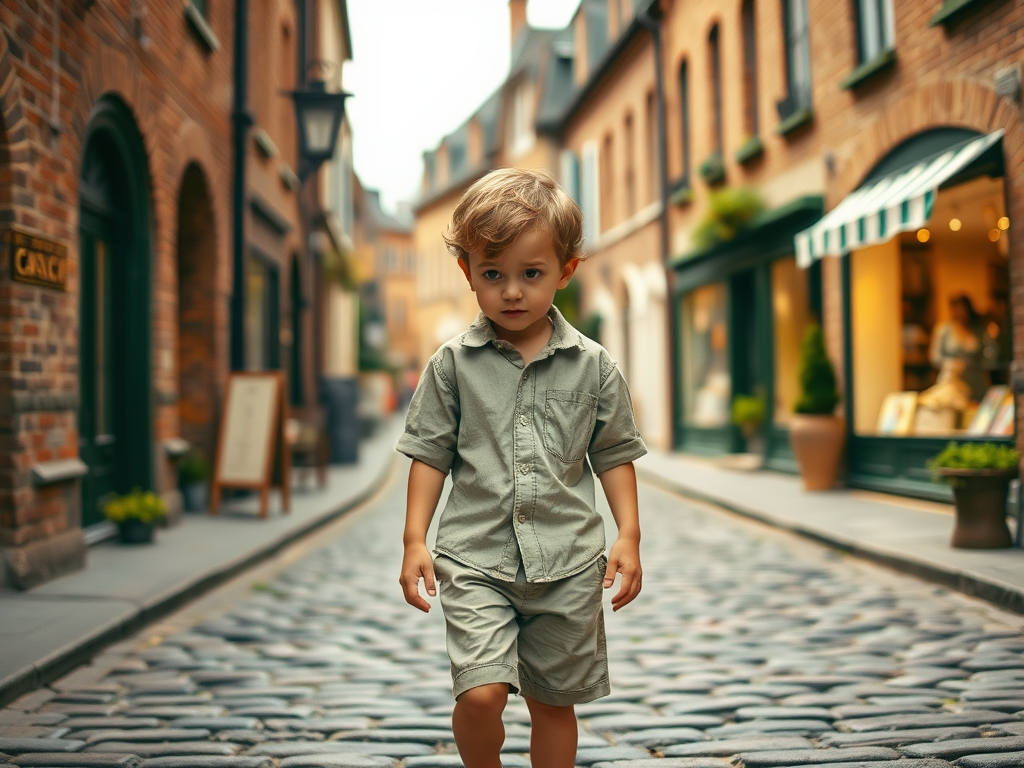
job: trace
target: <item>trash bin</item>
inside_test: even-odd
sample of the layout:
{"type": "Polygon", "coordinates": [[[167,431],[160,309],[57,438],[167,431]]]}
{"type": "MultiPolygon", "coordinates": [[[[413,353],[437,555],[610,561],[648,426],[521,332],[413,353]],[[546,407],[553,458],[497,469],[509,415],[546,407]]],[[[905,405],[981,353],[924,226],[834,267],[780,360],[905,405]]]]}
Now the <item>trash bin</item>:
{"type": "Polygon", "coordinates": [[[330,449],[330,460],[332,464],[349,464],[358,462],[360,430],[358,407],[360,397],[358,381],[355,377],[324,377],[321,382],[321,400],[327,411],[327,430],[330,449]]]}

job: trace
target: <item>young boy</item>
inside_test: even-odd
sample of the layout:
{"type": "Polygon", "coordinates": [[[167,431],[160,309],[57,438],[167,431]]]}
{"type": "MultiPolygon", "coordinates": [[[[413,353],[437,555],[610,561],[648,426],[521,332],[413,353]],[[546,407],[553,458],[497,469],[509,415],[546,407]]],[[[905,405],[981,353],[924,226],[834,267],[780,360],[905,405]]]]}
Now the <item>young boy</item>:
{"type": "Polygon", "coordinates": [[[482,313],[469,329],[444,345],[430,359],[410,404],[405,431],[396,448],[413,459],[409,480],[401,582],[407,602],[425,612],[431,608],[419,592],[420,578],[433,597],[436,573],[445,620],[455,699],[453,733],[466,768],[499,768],[504,731],[501,717],[509,692],[521,692],[532,716],[531,757],[533,768],[573,768],[578,734],[573,706],[609,694],[601,587],[611,588],[617,571],[622,576],[613,611],[633,601],[641,587],[636,479],[632,461],[647,453],[635,425],[627,387],[607,351],[572,328],[552,304],[556,289],[566,286],[580,261],[581,211],[546,173],[507,169],[490,173],[467,190],[454,213],[446,241],[475,294],[482,313]],[[606,559],[603,521],[596,509],[592,469],[601,481],[618,528],[618,537],[606,559]],[[434,562],[424,540],[449,470],[454,484],[439,524],[434,562]]]}

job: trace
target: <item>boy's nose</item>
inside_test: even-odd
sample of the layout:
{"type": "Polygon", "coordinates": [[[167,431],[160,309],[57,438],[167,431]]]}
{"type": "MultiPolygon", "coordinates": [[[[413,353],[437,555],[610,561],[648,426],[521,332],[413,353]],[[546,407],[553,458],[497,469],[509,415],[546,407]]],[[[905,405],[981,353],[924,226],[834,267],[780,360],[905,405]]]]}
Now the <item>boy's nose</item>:
{"type": "Polygon", "coordinates": [[[506,299],[511,300],[521,298],[522,294],[521,287],[516,283],[506,286],[504,293],[506,299]]]}

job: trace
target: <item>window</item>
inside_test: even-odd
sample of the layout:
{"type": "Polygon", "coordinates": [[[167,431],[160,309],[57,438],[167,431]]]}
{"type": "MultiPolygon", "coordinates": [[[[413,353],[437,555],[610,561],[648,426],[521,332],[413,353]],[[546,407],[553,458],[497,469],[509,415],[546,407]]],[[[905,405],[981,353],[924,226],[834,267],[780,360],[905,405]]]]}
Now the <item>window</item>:
{"type": "Polygon", "coordinates": [[[754,4],[754,0],[744,0],[741,13],[744,51],[744,92],[746,133],[750,137],[757,137],[759,132],[756,37],[756,24],[754,4]]]}
{"type": "Polygon", "coordinates": [[[685,59],[680,65],[679,74],[681,126],[682,172],[682,178],[689,180],[691,173],[691,146],[689,94],[688,64],[685,59]]]}
{"type": "Polygon", "coordinates": [[[404,299],[400,298],[395,300],[394,305],[394,313],[393,315],[395,328],[400,331],[406,330],[406,319],[407,315],[406,310],[406,303],[404,299]]]}
{"type": "Polygon", "coordinates": [[[711,106],[713,121],[714,152],[721,155],[723,150],[722,78],[721,73],[721,61],[719,36],[719,27],[716,23],[712,28],[708,38],[709,66],[712,80],[711,84],[712,100],[711,106]]]}
{"type": "Polygon", "coordinates": [[[681,349],[684,423],[689,426],[708,428],[728,427],[730,417],[731,395],[731,380],[728,343],[728,292],[726,282],[703,286],[685,295],[682,301],[682,325],[681,349]]]}
{"type": "Polygon", "coordinates": [[[596,142],[591,141],[584,144],[582,156],[582,164],[580,176],[580,205],[583,216],[582,227],[586,248],[593,248],[600,231],[600,191],[598,149],[596,142]]]}
{"type": "Polygon", "coordinates": [[[799,366],[801,345],[806,329],[812,320],[811,283],[811,270],[798,267],[795,257],[789,256],[778,259],[771,264],[772,314],[772,328],[774,347],[774,393],[773,420],[776,425],[783,426],[789,423],[799,394],[799,366]]]}
{"type": "Polygon", "coordinates": [[[625,178],[626,216],[631,217],[636,211],[637,204],[636,197],[635,139],[634,130],[634,120],[631,112],[625,116],[624,125],[625,178]]]}
{"type": "Polygon", "coordinates": [[[582,207],[582,203],[580,193],[580,173],[579,160],[576,154],[570,150],[563,150],[560,156],[560,181],[562,186],[575,202],[582,207]]]}
{"type": "Polygon", "coordinates": [[[884,243],[854,250],[849,257],[850,277],[853,426],[857,435],[957,437],[962,435],[1010,438],[1014,433],[1014,402],[1007,386],[1012,355],[1007,231],[1003,179],[983,177],[938,191],[927,229],[902,234],[884,243]]]}
{"type": "Polygon", "coordinates": [[[259,256],[250,256],[248,266],[246,280],[247,286],[244,320],[245,330],[245,362],[247,370],[266,370],[277,369],[279,362],[278,327],[278,273],[276,267],[259,256]]]}
{"type": "Polygon", "coordinates": [[[510,113],[509,134],[511,138],[510,152],[513,157],[519,156],[527,151],[533,146],[535,139],[533,128],[533,87],[531,82],[523,81],[514,89],[510,113]]]}
{"type": "Polygon", "coordinates": [[[780,105],[780,117],[784,120],[802,110],[809,109],[811,104],[811,69],[809,35],[809,19],[807,9],[807,0],[784,0],[786,69],[789,94],[784,105],[780,105]]]}
{"type": "Polygon", "coordinates": [[[654,202],[659,198],[660,182],[658,147],[658,127],[657,108],[654,93],[648,90],[645,104],[646,134],[645,132],[646,141],[644,162],[647,175],[647,182],[648,202],[654,202]]]}
{"type": "Polygon", "coordinates": [[[857,0],[858,53],[860,63],[865,63],[894,48],[894,24],[892,0],[857,0]]]}
{"type": "Polygon", "coordinates": [[[412,250],[407,250],[405,256],[405,267],[406,271],[410,273],[414,273],[416,265],[415,262],[415,252],[412,250]]]}
{"type": "Polygon", "coordinates": [[[614,221],[613,210],[615,198],[615,183],[613,155],[614,147],[613,135],[609,133],[604,138],[599,172],[600,186],[600,213],[603,224],[602,232],[610,227],[614,221]]]}
{"type": "Polygon", "coordinates": [[[394,247],[388,246],[385,250],[385,272],[391,273],[397,271],[397,253],[394,247]]]}

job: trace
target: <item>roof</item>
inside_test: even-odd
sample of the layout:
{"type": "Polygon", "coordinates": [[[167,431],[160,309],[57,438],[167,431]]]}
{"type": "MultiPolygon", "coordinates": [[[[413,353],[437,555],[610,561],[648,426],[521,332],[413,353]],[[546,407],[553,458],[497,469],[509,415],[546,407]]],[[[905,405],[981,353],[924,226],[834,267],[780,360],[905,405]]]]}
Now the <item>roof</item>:
{"type": "Polygon", "coordinates": [[[365,204],[370,226],[373,232],[381,230],[402,233],[411,233],[413,224],[408,209],[402,209],[395,215],[386,212],[381,203],[379,190],[364,187],[363,191],[365,204]]]}

